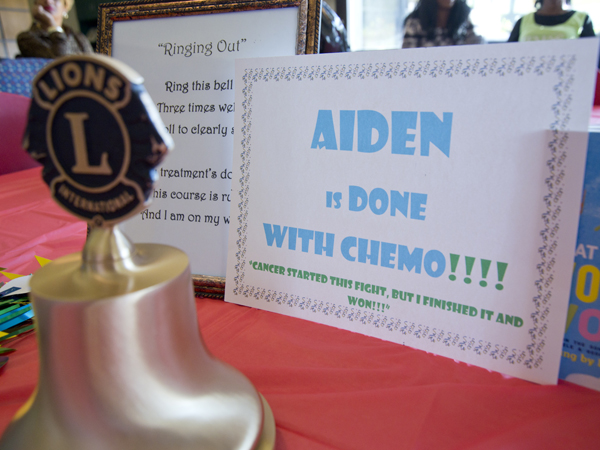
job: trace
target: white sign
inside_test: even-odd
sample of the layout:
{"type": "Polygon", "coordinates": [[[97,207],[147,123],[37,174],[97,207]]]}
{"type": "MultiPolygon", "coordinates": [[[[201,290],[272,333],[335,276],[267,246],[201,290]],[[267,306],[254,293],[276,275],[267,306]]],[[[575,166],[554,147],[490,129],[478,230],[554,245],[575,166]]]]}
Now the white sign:
{"type": "Polygon", "coordinates": [[[298,24],[298,7],[284,8],[139,20],[120,21],[114,22],[112,56],[125,62],[144,77],[144,83],[175,143],[175,149],[158,169],[159,180],[156,184],[151,206],[120,226],[134,242],[152,242],[173,245],[187,252],[190,259],[192,273],[217,276],[225,276],[231,187],[234,126],[234,59],[241,57],[295,55],[298,24]]]}
{"type": "Polygon", "coordinates": [[[579,214],[598,40],[582,40],[458,47],[240,60],[236,61],[236,125],[226,300],[367,334],[540,383],[556,383],[560,359],[579,214]]]}

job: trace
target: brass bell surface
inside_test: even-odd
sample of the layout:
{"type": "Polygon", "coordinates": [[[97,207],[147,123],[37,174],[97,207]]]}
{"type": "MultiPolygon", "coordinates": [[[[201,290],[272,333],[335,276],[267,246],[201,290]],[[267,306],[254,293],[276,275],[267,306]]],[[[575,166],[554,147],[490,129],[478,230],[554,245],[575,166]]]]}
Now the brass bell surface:
{"type": "Polygon", "coordinates": [[[38,270],[31,279],[31,293],[37,324],[40,364],[39,381],[36,391],[15,417],[0,441],[0,450],[120,450],[273,449],[275,437],[274,419],[268,404],[241,373],[210,355],[203,342],[198,327],[188,259],[184,252],[169,246],[154,244],[132,244],[115,228],[92,230],[83,252],[62,257],[38,270]]]}

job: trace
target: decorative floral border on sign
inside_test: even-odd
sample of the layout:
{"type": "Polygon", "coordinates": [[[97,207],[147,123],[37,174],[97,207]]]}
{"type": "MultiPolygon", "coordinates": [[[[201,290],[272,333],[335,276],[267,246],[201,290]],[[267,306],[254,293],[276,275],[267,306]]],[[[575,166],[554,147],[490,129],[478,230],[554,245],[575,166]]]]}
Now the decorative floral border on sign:
{"type": "Polygon", "coordinates": [[[238,212],[236,217],[237,233],[235,260],[234,294],[305,311],[371,326],[449,347],[455,347],[497,360],[505,360],[512,364],[519,364],[531,370],[542,366],[551,307],[556,258],[555,253],[558,246],[557,234],[559,230],[564,180],[567,168],[567,148],[569,134],[566,130],[570,120],[571,91],[574,81],[573,69],[576,62],[575,55],[542,56],[395,62],[277,67],[246,70],[243,76],[242,128],[239,203],[231,209],[238,212]],[[250,185],[250,169],[252,130],[252,92],[254,84],[272,82],[366,79],[446,78],[459,77],[502,77],[506,76],[557,76],[553,91],[556,101],[552,105],[553,121],[549,125],[553,138],[547,143],[550,158],[546,161],[545,195],[543,199],[546,208],[542,216],[544,226],[539,233],[540,240],[538,269],[539,277],[535,282],[536,294],[531,300],[535,310],[530,316],[532,326],[528,331],[531,341],[525,348],[518,349],[459,333],[431,327],[400,317],[389,317],[383,307],[376,312],[324,301],[250,285],[245,283],[248,201],[250,185]]]}

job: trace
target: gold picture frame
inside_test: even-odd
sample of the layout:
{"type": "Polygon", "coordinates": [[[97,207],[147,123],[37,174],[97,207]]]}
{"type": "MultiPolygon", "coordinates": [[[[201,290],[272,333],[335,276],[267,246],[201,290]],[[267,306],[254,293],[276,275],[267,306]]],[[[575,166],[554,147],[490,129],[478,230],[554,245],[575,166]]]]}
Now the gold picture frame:
{"type": "MultiPolygon", "coordinates": [[[[296,8],[298,12],[298,21],[295,31],[295,51],[297,55],[319,53],[321,10],[321,0],[178,0],[174,1],[138,0],[100,4],[98,10],[97,52],[109,56],[115,56],[113,49],[113,34],[115,22],[136,21],[147,19],[165,19],[189,16],[203,16],[206,21],[206,15],[249,11],[285,9],[296,8]]],[[[217,298],[223,299],[225,288],[225,276],[220,276],[197,274],[192,275],[195,295],[200,297],[217,298]]],[[[293,36],[288,35],[286,39],[294,43],[293,36]]],[[[192,272],[196,272],[192,267],[192,272]]]]}
{"type": "Polygon", "coordinates": [[[113,24],[118,21],[151,19],[244,11],[294,7],[299,7],[298,28],[296,50],[296,54],[313,54],[318,53],[319,47],[321,12],[321,0],[191,0],[169,1],[139,0],[131,1],[100,4],[98,10],[97,47],[97,52],[111,57],[112,51],[112,42],[113,24]]]}

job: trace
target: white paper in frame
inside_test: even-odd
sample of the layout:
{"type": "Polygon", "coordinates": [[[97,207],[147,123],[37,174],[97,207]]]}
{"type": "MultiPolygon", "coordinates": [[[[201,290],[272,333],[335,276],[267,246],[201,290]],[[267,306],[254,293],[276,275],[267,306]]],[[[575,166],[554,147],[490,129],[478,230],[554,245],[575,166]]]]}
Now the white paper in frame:
{"type": "Polygon", "coordinates": [[[139,1],[102,4],[99,8],[97,51],[123,61],[143,76],[145,85],[175,143],[175,148],[158,170],[160,178],[156,185],[151,205],[138,216],[120,226],[134,242],[154,242],[177,246],[188,253],[195,284],[203,295],[222,297],[225,279],[232,168],[232,155],[234,130],[234,58],[309,54],[318,52],[321,9],[321,0],[272,0],[266,1],[190,0],[186,1],[139,1]]]}

